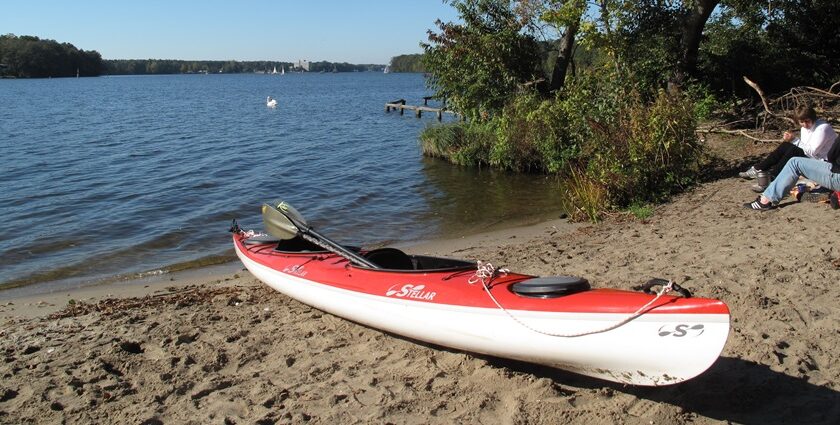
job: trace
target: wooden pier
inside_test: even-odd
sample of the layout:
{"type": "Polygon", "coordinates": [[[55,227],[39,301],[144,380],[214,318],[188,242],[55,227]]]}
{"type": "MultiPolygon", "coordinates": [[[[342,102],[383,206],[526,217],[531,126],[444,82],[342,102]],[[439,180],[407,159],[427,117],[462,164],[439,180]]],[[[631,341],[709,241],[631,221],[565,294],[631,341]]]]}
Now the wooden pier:
{"type": "Polygon", "coordinates": [[[399,99],[385,104],[385,112],[387,113],[393,110],[399,110],[401,116],[404,114],[405,110],[409,110],[414,111],[414,113],[417,118],[421,118],[423,112],[435,113],[439,122],[442,120],[443,113],[449,113],[453,114],[455,113],[444,108],[436,108],[427,106],[428,101],[432,97],[424,97],[424,106],[406,105],[406,99],[399,99]]]}

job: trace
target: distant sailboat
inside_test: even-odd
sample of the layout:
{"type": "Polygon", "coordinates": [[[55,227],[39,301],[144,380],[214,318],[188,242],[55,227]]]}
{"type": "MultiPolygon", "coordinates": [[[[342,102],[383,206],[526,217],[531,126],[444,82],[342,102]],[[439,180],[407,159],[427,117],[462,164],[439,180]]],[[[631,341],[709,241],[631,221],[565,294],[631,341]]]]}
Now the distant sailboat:
{"type": "Polygon", "coordinates": [[[267,107],[274,108],[277,106],[277,100],[272,98],[271,96],[267,96],[266,105],[267,107]]]}
{"type": "Polygon", "coordinates": [[[285,75],[285,67],[283,66],[281,66],[281,73],[279,74],[284,75],[285,75]]]}
{"type": "Polygon", "coordinates": [[[278,74],[278,71],[276,69],[276,65],[273,69],[272,74],[278,74]]]}
{"type": "Polygon", "coordinates": [[[384,69],[383,73],[390,73],[390,66],[386,66],[384,69]]]}

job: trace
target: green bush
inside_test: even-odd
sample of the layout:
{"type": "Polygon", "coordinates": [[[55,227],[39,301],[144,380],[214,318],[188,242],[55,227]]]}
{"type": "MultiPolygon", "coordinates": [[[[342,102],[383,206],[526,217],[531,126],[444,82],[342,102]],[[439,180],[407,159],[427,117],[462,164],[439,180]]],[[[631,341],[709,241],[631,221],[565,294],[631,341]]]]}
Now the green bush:
{"type": "Polygon", "coordinates": [[[697,121],[705,121],[711,119],[715,113],[723,109],[722,103],[711,90],[708,85],[692,82],[685,87],[685,93],[694,103],[694,116],[697,121]]]}
{"type": "Polygon", "coordinates": [[[650,218],[653,214],[653,206],[649,204],[634,203],[628,207],[628,211],[635,217],[640,220],[644,220],[650,218]]]}
{"type": "Polygon", "coordinates": [[[695,135],[696,122],[693,102],[685,95],[669,95],[661,90],[651,104],[643,102],[638,94],[631,92],[618,101],[622,103],[618,113],[620,117],[612,127],[600,126],[594,133],[592,143],[594,154],[587,167],[590,176],[602,182],[608,189],[613,205],[621,207],[637,202],[658,202],[694,183],[698,173],[700,152],[699,143],[695,135]]]}
{"type": "Polygon", "coordinates": [[[574,217],[595,221],[604,210],[659,202],[695,183],[699,172],[700,145],[695,135],[698,107],[689,94],[671,94],[661,91],[643,96],[635,89],[634,76],[603,72],[580,76],[569,82],[563,92],[553,99],[543,99],[532,93],[520,93],[498,114],[486,122],[456,124],[428,128],[421,135],[424,154],[446,158],[459,165],[487,164],[503,169],[564,175],[566,179],[562,189],[567,197],[567,211],[574,217]]]}
{"type": "Polygon", "coordinates": [[[578,141],[569,130],[570,124],[568,115],[554,100],[543,100],[532,94],[523,94],[514,99],[494,121],[497,139],[490,154],[491,165],[506,169],[532,171],[555,174],[564,169],[570,160],[574,159],[578,153],[578,141]]]}

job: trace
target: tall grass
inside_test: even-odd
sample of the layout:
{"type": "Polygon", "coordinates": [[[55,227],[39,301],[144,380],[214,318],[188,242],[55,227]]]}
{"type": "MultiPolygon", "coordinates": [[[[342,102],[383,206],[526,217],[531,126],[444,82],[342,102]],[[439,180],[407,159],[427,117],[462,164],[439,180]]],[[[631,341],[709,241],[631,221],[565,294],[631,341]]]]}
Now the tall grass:
{"type": "Polygon", "coordinates": [[[495,133],[491,123],[475,123],[459,122],[444,125],[428,127],[420,134],[421,147],[424,155],[432,157],[444,158],[455,164],[464,166],[489,164],[489,153],[495,141],[495,133]]]}
{"type": "Polygon", "coordinates": [[[608,209],[609,202],[609,198],[607,190],[605,186],[587,175],[584,171],[577,168],[571,168],[566,177],[561,185],[561,189],[565,195],[564,201],[562,205],[564,210],[570,217],[573,221],[582,221],[586,220],[594,223],[599,221],[603,212],[608,209]]]}

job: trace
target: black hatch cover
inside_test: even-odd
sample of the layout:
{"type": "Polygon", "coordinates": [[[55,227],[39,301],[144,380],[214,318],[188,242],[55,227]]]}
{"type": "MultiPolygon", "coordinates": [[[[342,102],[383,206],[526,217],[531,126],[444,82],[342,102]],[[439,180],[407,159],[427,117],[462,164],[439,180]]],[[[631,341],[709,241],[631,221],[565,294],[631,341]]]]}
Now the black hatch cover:
{"type": "Polygon", "coordinates": [[[513,292],[521,296],[543,298],[552,298],[567,295],[578,292],[589,290],[590,288],[589,282],[584,278],[573,276],[553,276],[549,277],[542,277],[529,279],[513,284],[511,288],[513,292]]]}

